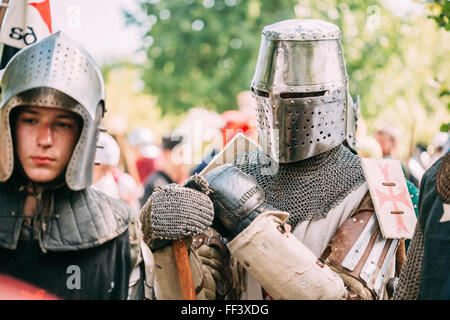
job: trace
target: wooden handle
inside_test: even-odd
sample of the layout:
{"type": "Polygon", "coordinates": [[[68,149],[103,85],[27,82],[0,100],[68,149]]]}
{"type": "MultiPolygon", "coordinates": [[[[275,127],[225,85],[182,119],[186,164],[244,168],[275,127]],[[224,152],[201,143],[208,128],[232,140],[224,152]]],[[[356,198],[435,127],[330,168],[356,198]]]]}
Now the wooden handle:
{"type": "Polygon", "coordinates": [[[188,253],[184,240],[180,239],[173,241],[173,250],[176,264],[177,268],[178,274],[182,295],[183,300],[196,300],[196,296],[195,289],[192,278],[188,253]]]}

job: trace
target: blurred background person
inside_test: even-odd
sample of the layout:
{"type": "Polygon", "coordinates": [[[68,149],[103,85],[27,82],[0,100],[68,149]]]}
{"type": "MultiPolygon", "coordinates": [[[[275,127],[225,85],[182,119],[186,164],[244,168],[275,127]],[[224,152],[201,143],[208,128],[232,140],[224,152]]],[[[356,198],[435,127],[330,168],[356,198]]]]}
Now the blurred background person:
{"type": "Polygon", "coordinates": [[[92,187],[97,190],[103,192],[109,196],[112,197],[124,200],[131,206],[139,210],[138,191],[138,186],[133,177],[119,169],[120,155],[120,149],[118,144],[112,136],[104,132],[100,132],[98,142],[97,141],[98,146],[96,152],[95,162],[96,164],[93,169],[93,182],[92,187]]]}
{"type": "Polygon", "coordinates": [[[391,127],[385,126],[377,130],[374,136],[380,145],[382,150],[382,154],[383,158],[398,158],[398,135],[396,131],[391,127]]]}
{"type": "Polygon", "coordinates": [[[156,159],[159,156],[160,150],[154,143],[155,138],[154,134],[148,127],[142,126],[138,126],[129,133],[127,138],[129,147],[131,150],[139,177],[140,181],[139,182],[143,184],[151,174],[155,171],[156,159]]]}
{"type": "Polygon", "coordinates": [[[419,187],[421,179],[426,170],[431,159],[430,155],[428,154],[426,146],[420,143],[417,143],[412,151],[407,163],[408,172],[409,174],[408,179],[417,187],[419,187]]]}
{"type": "Polygon", "coordinates": [[[362,136],[357,139],[357,151],[359,156],[363,158],[379,159],[383,159],[383,154],[381,146],[375,138],[368,136],[362,136]]]}
{"type": "Polygon", "coordinates": [[[427,167],[427,169],[429,168],[448,151],[450,144],[450,138],[448,133],[446,132],[438,132],[433,136],[431,145],[429,147],[430,150],[428,150],[431,155],[431,157],[427,167]]]}
{"type": "Polygon", "coordinates": [[[258,137],[256,127],[256,108],[257,108],[255,100],[251,91],[241,91],[237,96],[237,100],[239,111],[240,111],[247,116],[247,124],[246,122],[247,129],[245,132],[246,136],[256,142],[258,142],[258,137]]]}
{"type": "Polygon", "coordinates": [[[92,187],[97,190],[102,192],[111,197],[119,198],[119,194],[118,187],[112,173],[113,168],[119,164],[120,156],[120,149],[117,143],[112,136],[104,132],[100,132],[97,144],[97,147],[95,159],[95,165],[93,169],[93,182],[92,187]]]}
{"type": "Polygon", "coordinates": [[[176,137],[173,135],[169,135],[162,138],[161,151],[160,156],[156,165],[156,170],[149,176],[144,184],[144,194],[140,200],[141,207],[145,204],[147,200],[158,186],[162,186],[174,183],[180,184],[188,177],[189,173],[188,171],[190,163],[186,163],[183,158],[183,136],[176,137]]]}
{"type": "Polygon", "coordinates": [[[242,91],[237,96],[237,100],[238,110],[229,110],[220,114],[221,119],[220,123],[220,127],[217,128],[220,132],[222,139],[221,145],[214,144],[213,148],[204,157],[201,163],[192,169],[191,175],[201,172],[212,160],[234,137],[238,133],[244,134],[247,138],[251,139],[258,144],[258,136],[256,128],[256,106],[255,101],[250,91],[242,91]]]}

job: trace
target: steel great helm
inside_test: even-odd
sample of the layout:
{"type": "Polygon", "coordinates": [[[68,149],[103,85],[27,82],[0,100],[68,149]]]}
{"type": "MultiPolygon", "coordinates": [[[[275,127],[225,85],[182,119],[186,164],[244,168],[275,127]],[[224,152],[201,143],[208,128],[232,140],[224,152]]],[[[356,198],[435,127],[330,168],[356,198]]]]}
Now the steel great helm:
{"type": "Polygon", "coordinates": [[[320,20],[306,20],[299,19],[282,21],[265,27],[262,32],[262,39],[256,69],[252,81],[251,88],[257,103],[257,124],[260,144],[271,158],[280,163],[288,163],[306,159],[330,150],[344,141],[347,134],[347,117],[348,81],[340,38],[341,34],[339,26],[320,20]]]}
{"type": "Polygon", "coordinates": [[[100,71],[91,57],[79,44],[65,34],[58,32],[18,52],[7,65],[4,71],[1,82],[2,94],[0,105],[0,181],[4,182],[11,177],[14,167],[14,149],[10,124],[10,114],[13,109],[20,106],[33,106],[59,108],[73,112],[79,115],[83,121],[81,133],[65,172],[65,180],[68,187],[73,190],[82,190],[91,184],[99,125],[105,111],[104,102],[105,93],[103,79],[100,71]]]}

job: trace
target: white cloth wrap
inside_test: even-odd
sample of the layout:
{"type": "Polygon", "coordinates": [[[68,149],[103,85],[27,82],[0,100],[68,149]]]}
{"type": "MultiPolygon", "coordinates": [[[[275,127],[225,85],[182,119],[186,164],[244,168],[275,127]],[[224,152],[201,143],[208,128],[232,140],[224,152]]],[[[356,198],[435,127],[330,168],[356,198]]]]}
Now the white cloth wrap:
{"type": "Polygon", "coordinates": [[[342,279],[327,266],[320,267],[317,263],[317,257],[293,235],[287,231],[283,233],[279,230],[279,226],[284,224],[289,213],[276,211],[267,211],[259,216],[241,233],[228,244],[230,251],[252,276],[274,299],[297,300],[309,299],[314,300],[323,299],[327,300],[344,299],[346,295],[346,290],[342,279]]]}

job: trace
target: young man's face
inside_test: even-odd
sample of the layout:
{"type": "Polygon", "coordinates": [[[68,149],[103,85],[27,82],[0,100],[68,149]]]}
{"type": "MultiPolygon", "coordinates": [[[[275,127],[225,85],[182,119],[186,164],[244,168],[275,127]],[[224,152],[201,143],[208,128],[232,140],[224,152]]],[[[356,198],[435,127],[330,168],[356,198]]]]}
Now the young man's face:
{"type": "Polygon", "coordinates": [[[81,129],[76,114],[65,110],[54,108],[26,106],[22,109],[16,117],[15,128],[15,148],[17,155],[26,175],[33,181],[39,183],[45,183],[53,181],[56,178],[64,171],[70,159],[81,129]]]}

